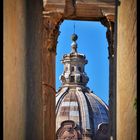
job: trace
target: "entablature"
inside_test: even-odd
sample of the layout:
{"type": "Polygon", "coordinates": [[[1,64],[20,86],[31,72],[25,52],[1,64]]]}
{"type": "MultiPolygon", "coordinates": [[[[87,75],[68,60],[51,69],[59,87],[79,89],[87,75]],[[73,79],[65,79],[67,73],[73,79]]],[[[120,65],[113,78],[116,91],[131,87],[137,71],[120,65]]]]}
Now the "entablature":
{"type": "Polygon", "coordinates": [[[91,20],[98,21],[105,16],[107,16],[111,19],[110,20],[114,21],[115,9],[115,1],[113,0],[44,0],[44,11],[48,12],[49,11],[61,11],[62,14],[63,12],[63,18],[66,19],[70,19],[75,20],[73,19],[80,20],[91,20]]]}

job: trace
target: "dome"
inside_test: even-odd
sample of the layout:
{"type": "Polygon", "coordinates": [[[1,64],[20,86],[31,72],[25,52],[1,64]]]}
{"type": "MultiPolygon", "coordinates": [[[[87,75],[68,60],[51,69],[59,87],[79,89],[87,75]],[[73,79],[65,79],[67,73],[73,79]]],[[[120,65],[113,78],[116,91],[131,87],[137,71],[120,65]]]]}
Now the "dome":
{"type": "Polygon", "coordinates": [[[59,140],[85,140],[83,139],[90,140],[107,140],[108,138],[108,133],[109,113],[108,106],[85,85],[87,84],[89,79],[84,70],[84,67],[87,62],[85,55],[81,54],[77,52],[77,45],[74,38],[74,43],[72,43],[72,52],[63,56],[62,62],[64,65],[64,71],[60,77],[61,82],[62,80],[62,85],[58,91],[57,90],[56,99],[56,139],[59,140]]]}
{"type": "Polygon", "coordinates": [[[83,135],[89,135],[89,137],[94,138],[96,135],[100,125],[103,124],[108,124],[108,108],[106,104],[98,97],[87,88],[75,87],[61,87],[57,93],[56,98],[56,131],[58,131],[60,127],[61,129],[61,125],[64,121],[68,121],[70,120],[74,122],[78,129],[79,133],[79,138],[82,138],[83,135]]]}

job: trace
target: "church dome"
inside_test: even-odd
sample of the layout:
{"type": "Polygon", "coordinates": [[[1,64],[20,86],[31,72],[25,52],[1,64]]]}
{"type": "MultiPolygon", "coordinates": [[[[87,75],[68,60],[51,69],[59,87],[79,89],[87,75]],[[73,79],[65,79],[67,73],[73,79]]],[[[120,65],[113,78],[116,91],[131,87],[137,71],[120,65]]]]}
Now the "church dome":
{"type": "Polygon", "coordinates": [[[72,52],[69,54],[63,56],[63,58],[62,62],[64,65],[64,71],[62,75],[60,77],[61,82],[62,80],[62,85],[58,91],[56,95],[56,139],[61,140],[77,140],[81,139],[81,140],[86,138],[86,140],[98,140],[107,139],[109,118],[108,107],[103,101],[90,90],[86,85],[89,79],[85,72],[84,71],[84,67],[87,62],[85,55],[78,53],[77,52],[77,45],[76,40],[73,35],[74,40],[73,38],[72,48],[72,52]]]}

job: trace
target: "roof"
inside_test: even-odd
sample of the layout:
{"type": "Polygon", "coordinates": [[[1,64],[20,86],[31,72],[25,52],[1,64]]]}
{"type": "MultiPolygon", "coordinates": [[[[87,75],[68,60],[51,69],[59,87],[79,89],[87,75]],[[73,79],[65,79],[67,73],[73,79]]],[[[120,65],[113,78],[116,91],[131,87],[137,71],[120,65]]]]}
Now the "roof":
{"type": "Polygon", "coordinates": [[[108,123],[108,106],[98,97],[87,88],[75,87],[71,88],[73,87],[67,88],[69,87],[62,87],[56,95],[56,131],[61,127],[61,123],[63,123],[63,121],[70,120],[74,121],[81,129],[84,133],[90,132],[91,134],[95,134],[97,131],[100,124],[104,123],[108,123]]]}

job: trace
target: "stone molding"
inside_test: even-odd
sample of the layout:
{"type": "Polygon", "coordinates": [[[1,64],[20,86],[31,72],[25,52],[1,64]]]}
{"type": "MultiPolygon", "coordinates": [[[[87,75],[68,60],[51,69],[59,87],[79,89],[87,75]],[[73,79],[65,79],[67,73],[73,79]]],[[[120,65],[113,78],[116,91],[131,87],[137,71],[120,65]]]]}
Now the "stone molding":
{"type": "Polygon", "coordinates": [[[63,14],[64,12],[64,17],[65,19],[69,19],[90,20],[99,20],[105,15],[102,15],[102,9],[106,14],[110,14],[114,15],[115,1],[107,1],[103,2],[101,1],[81,0],[83,1],[77,0],[48,0],[44,0],[44,11],[60,10],[63,14]]]}

